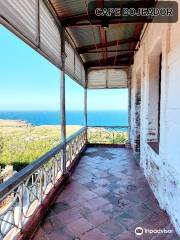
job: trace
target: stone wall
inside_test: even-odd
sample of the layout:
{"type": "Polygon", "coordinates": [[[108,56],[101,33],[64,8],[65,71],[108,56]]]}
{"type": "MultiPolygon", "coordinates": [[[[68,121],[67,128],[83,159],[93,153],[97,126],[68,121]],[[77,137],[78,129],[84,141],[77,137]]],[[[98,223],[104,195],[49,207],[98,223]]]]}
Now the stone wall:
{"type": "MultiPolygon", "coordinates": [[[[130,137],[133,150],[136,154],[138,150],[137,145],[138,136],[137,132],[140,131],[140,164],[144,171],[146,177],[162,209],[166,210],[169,215],[174,226],[180,235],[180,20],[176,23],[171,24],[155,23],[149,24],[143,37],[139,50],[136,54],[132,68],[131,97],[131,133],[130,137]],[[150,141],[157,141],[157,98],[158,94],[157,85],[159,57],[162,52],[161,88],[160,111],[160,130],[159,153],[156,153],[148,143],[150,141]],[[138,99],[141,99],[140,108],[138,99]],[[138,89],[141,85],[141,90],[138,89]]],[[[178,1],[179,7],[180,14],[180,1],[178,1]]]]}

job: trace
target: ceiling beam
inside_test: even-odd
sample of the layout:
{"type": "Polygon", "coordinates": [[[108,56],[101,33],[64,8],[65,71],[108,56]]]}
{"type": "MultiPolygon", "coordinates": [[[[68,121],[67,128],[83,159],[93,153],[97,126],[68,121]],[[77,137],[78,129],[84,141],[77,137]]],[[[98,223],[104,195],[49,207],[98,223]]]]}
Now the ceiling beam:
{"type": "MultiPolygon", "coordinates": [[[[133,36],[135,38],[139,38],[143,27],[143,26],[142,22],[141,24],[137,24],[134,31],[133,36]]],[[[137,43],[135,42],[131,42],[129,50],[131,50],[135,48],[137,43]]],[[[131,64],[134,62],[134,55],[132,55],[130,60],[131,64]]]]}
{"type": "MultiPolygon", "coordinates": [[[[100,61],[101,61],[101,65],[99,64],[99,60],[97,60],[86,62],[85,65],[87,67],[99,66],[110,65],[114,65],[114,57],[115,56],[111,57],[107,58],[106,63],[105,64],[102,58],[100,61]]],[[[117,55],[116,58],[116,63],[115,65],[119,66],[122,65],[122,66],[126,65],[130,65],[129,59],[125,59],[123,58],[128,58],[133,56],[133,53],[124,53],[126,54],[117,55]]]]}
{"type": "MultiPolygon", "coordinates": [[[[100,33],[101,43],[103,47],[102,48],[103,52],[102,53],[103,59],[103,63],[107,64],[106,63],[107,57],[107,49],[106,45],[107,47],[106,33],[105,29],[101,26],[100,27],[100,33]]],[[[96,7],[99,8],[103,8],[104,6],[104,0],[96,0],[96,7]]]]}
{"type": "Polygon", "coordinates": [[[78,22],[85,21],[86,21],[85,23],[86,25],[88,21],[88,25],[90,25],[88,17],[86,13],[85,14],[73,15],[68,17],[62,18],[60,18],[61,24],[65,27],[67,27],[75,25],[75,26],[78,25],[78,22]]]}
{"type": "MultiPolygon", "coordinates": [[[[120,45],[133,42],[138,42],[139,40],[139,38],[134,38],[132,37],[130,38],[117,40],[109,42],[107,42],[106,47],[108,47],[120,45]]],[[[97,49],[96,48],[94,44],[90,45],[89,45],[77,48],[77,51],[79,54],[88,53],[88,51],[93,50],[97,49]]],[[[103,47],[102,43],[98,43],[100,44],[97,44],[97,48],[103,48],[103,47]]]]}
{"type": "MultiPolygon", "coordinates": [[[[116,55],[116,59],[118,60],[123,58],[127,58],[133,55],[133,52],[129,53],[126,53],[118,55],[116,55]]],[[[114,60],[114,56],[110,57],[106,60],[114,60]]]]}
{"type": "MultiPolygon", "coordinates": [[[[91,22],[90,22],[88,17],[87,14],[83,14],[81,15],[77,15],[64,18],[60,18],[61,23],[63,27],[89,27],[93,25],[94,26],[102,26],[103,21],[100,19],[95,20],[91,20],[91,22]]],[[[139,18],[130,20],[124,19],[115,19],[111,18],[113,19],[108,19],[107,22],[108,25],[121,24],[121,23],[125,24],[138,23],[142,22],[144,19],[139,18]]]]}
{"type": "Polygon", "coordinates": [[[103,60],[106,64],[107,55],[107,51],[106,42],[107,44],[106,39],[106,32],[101,26],[100,29],[101,41],[102,47],[103,45],[102,51],[103,49],[102,53],[103,57],[103,60]]]}
{"type": "Polygon", "coordinates": [[[139,50],[135,49],[131,49],[133,50],[126,49],[122,50],[124,49],[120,50],[122,49],[118,50],[107,50],[103,51],[105,50],[101,50],[93,51],[95,50],[84,52],[84,55],[86,53],[91,54],[92,52],[92,54],[105,52],[109,53],[113,53],[114,51],[114,53],[119,52],[135,52],[139,50]]]}
{"type": "Polygon", "coordinates": [[[104,67],[112,67],[110,66],[114,67],[119,66],[119,67],[123,66],[121,67],[125,66],[129,66],[132,65],[128,62],[130,61],[120,61],[116,62],[116,64],[115,66],[113,61],[105,63],[102,63],[100,66],[98,61],[93,62],[93,61],[91,62],[87,62],[85,65],[86,68],[95,67],[97,67],[98,65],[99,68],[104,67]]]}

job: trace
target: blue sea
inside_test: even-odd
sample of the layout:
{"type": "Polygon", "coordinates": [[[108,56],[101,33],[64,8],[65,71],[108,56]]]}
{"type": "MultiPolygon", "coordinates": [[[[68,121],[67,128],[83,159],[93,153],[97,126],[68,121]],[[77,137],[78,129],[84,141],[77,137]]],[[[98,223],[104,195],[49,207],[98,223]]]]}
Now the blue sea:
{"type": "MultiPolygon", "coordinates": [[[[36,126],[43,125],[56,125],[60,124],[60,112],[58,111],[0,111],[0,119],[19,120],[27,121],[26,122],[36,126]]],[[[128,112],[126,111],[88,111],[88,126],[127,126],[128,124],[128,112]]],[[[66,114],[66,124],[69,125],[83,125],[84,123],[84,113],[81,111],[67,111],[66,114]]]]}

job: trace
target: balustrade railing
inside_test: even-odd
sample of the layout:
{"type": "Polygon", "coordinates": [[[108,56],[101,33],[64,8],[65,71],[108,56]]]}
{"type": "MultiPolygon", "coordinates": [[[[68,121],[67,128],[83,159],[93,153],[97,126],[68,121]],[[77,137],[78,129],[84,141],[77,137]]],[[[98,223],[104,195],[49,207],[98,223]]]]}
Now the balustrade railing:
{"type": "Polygon", "coordinates": [[[56,186],[57,181],[61,178],[63,171],[63,148],[66,147],[66,166],[68,169],[73,162],[78,153],[80,153],[83,148],[86,144],[86,128],[82,128],[76,133],[70,137],[66,140],[66,144],[63,143],[59,145],[34,162],[23,169],[8,180],[0,185],[0,203],[9,202],[0,208],[0,239],[12,239],[22,230],[24,226],[27,222],[33,215],[36,209],[41,205],[52,188],[56,186]],[[10,197],[11,201],[4,201],[10,197]]]}
{"type": "Polygon", "coordinates": [[[124,144],[128,142],[128,127],[126,126],[89,126],[88,129],[88,141],[89,143],[106,144],[124,144]]]}

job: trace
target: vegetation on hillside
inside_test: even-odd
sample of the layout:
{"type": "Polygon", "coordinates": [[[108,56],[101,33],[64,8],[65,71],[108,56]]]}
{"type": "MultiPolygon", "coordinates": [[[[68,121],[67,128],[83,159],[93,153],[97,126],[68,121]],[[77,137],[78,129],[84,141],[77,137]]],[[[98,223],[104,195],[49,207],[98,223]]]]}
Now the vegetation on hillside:
{"type": "Polygon", "coordinates": [[[91,143],[108,144],[124,144],[128,142],[128,134],[127,130],[123,129],[118,129],[112,127],[108,128],[100,127],[93,128],[89,128],[88,133],[88,141],[91,143]]]}
{"type": "MultiPolygon", "coordinates": [[[[18,122],[18,124],[14,124],[14,121],[0,121],[0,166],[3,167],[6,165],[13,165],[15,170],[19,170],[28,164],[35,160],[60,143],[60,126],[51,126],[53,125],[47,126],[34,126],[22,122],[18,122]]],[[[78,130],[81,126],[67,126],[67,136],[71,135],[78,130]]]]}

